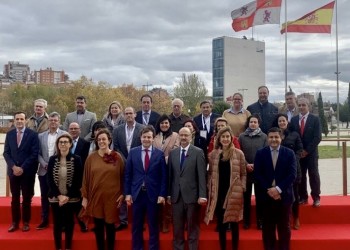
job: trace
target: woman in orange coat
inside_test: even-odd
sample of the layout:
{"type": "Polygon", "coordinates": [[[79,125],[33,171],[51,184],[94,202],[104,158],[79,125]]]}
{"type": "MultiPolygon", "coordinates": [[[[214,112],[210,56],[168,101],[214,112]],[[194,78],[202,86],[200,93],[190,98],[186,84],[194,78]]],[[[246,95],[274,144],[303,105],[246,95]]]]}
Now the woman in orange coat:
{"type": "Polygon", "coordinates": [[[235,148],[232,142],[233,135],[230,127],[224,127],[218,133],[216,139],[215,148],[209,155],[208,189],[208,204],[206,212],[205,221],[207,224],[213,219],[214,213],[217,217],[218,229],[220,245],[221,250],[226,250],[226,223],[229,223],[231,227],[232,241],[232,250],[238,250],[239,232],[238,222],[243,219],[243,193],[245,189],[246,181],[246,164],[244,155],[242,151],[235,148]]]}

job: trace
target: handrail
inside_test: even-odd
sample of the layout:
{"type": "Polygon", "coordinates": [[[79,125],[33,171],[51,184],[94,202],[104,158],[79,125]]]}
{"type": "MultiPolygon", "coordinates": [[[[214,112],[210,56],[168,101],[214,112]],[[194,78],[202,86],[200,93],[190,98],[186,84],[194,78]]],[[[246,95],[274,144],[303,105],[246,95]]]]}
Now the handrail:
{"type": "MultiPolygon", "coordinates": [[[[345,139],[322,139],[322,141],[335,142],[342,142],[342,172],[343,192],[343,196],[347,196],[347,151],[346,153],[347,146],[347,142],[350,141],[350,137],[349,139],[343,138],[345,139]]],[[[6,197],[8,197],[10,196],[10,192],[9,179],[7,175],[6,180],[6,187],[5,191],[6,193],[6,197]]],[[[0,142],[0,145],[4,144],[4,142],[0,142]]]]}

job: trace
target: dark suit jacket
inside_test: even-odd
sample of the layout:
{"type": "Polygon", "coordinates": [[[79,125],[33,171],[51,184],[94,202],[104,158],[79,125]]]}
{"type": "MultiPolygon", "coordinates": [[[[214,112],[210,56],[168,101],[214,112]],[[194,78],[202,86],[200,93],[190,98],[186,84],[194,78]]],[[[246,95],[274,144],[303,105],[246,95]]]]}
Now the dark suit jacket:
{"type": "MultiPolygon", "coordinates": [[[[156,125],[156,124],[160,116],[160,114],[152,110],[151,109],[151,113],[149,119],[148,125],[152,125],[155,129],[156,125]]],[[[141,123],[139,124],[143,124],[143,120],[142,111],[137,111],[136,114],[136,119],[135,117],[136,122],[141,123]]]]}
{"type": "MultiPolygon", "coordinates": [[[[120,125],[113,130],[113,138],[114,150],[115,150],[122,154],[122,156],[127,160],[128,154],[126,140],[126,136],[125,129],[126,123],[121,125],[120,125]]],[[[136,122],[132,140],[131,144],[131,148],[133,148],[141,145],[140,134],[141,130],[145,126],[141,124],[136,122]]]]}
{"type": "Polygon", "coordinates": [[[136,200],[139,193],[142,185],[144,184],[147,189],[147,194],[150,201],[157,203],[158,197],[159,196],[166,198],[167,196],[168,175],[165,160],[164,153],[160,150],[154,147],[152,149],[149,166],[147,172],[144,169],[142,158],[142,146],[139,146],[130,150],[126,165],[125,174],[125,186],[124,191],[125,195],[132,195],[132,199],[136,200]]]}
{"type": "Polygon", "coordinates": [[[207,198],[206,187],[206,164],[203,152],[200,148],[190,145],[183,166],[182,170],[180,172],[180,153],[181,147],[176,148],[171,151],[168,158],[169,180],[169,194],[171,197],[171,202],[173,203],[177,202],[180,194],[180,192],[183,199],[186,204],[193,203],[197,203],[198,198],[207,198]]]}
{"type": "Polygon", "coordinates": [[[23,174],[31,175],[31,174],[35,175],[37,171],[38,167],[39,142],[38,138],[38,134],[34,131],[28,128],[27,127],[24,131],[21,142],[20,147],[17,146],[17,132],[15,128],[7,132],[5,142],[4,151],[3,155],[7,164],[7,175],[12,176],[13,172],[12,168],[14,165],[19,166],[23,168],[23,174]]]}
{"type": "Polygon", "coordinates": [[[301,136],[300,131],[299,120],[299,116],[294,116],[291,120],[292,125],[299,134],[301,138],[303,145],[303,149],[311,155],[318,155],[318,145],[320,142],[322,138],[321,131],[321,125],[320,121],[318,117],[310,113],[309,114],[305,124],[303,136],[301,136]]]}
{"type": "MultiPolygon", "coordinates": [[[[215,120],[219,117],[221,117],[221,115],[214,113],[213,112],[210,118],[210,130],[207,136],[207,145],[208,145],[212,136],[214,132],[214,126],[215,120]]],[[[203,123],[202,113],[198,115],[193,118],[193,119],[197,126],[199,130],[204,130],[203,123]]]]}
{"type": "Polygon", "coordinates": [[[276,186],[277,186],[282,190],[281,197],[283,204],[292,204],[294,200],[293,189],[293,183],[296,178],[297,171],[296,166],[296,160],[294,152],[290,149],[282,146],[281,145],[279,150],[278,157],[275,169],[274,169],[272,161],[271,151],[269,145],[257,151],[255,158],[254,165],[254,176],[256,181],[258,193],[256,195],[263,201],[269,199],[269,197],[267,193],[267,189],[271,188],[273,180],[275,179],[276,186]]]}
{"type": "Polygon", "coordinates": [[[84,139],[79,137],[74,153],[76,155],[80,156],[82,164],[83,168],[84,167],[86,159],[87,159],[89,153],[90,143],[84,139]]]}

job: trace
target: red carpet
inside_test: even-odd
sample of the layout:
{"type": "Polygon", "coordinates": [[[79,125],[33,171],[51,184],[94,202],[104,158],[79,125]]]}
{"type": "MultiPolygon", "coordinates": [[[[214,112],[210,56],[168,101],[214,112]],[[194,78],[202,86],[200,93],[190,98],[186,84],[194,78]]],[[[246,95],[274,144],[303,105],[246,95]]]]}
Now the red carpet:
{"type": "MultiPolygon", "coordinates": [[[[301,227],[299,231],[292,230],[292,235],[291,250],[350,250],[350,197],[336,196],[324,196],[321,200],[321,207],[315,209],[310,205],[301,206],[301,227]]],[[[40,201],[36,197],[33,202],[33,218],[31,224],[31,231],[26,233],[19,231],[12,233],[8,233],[7,229],[11,221],[10,206],[10,198],[0,198],[0,249],[18,250],[23,249],[49,250],[54,249],[53,244],[52,225],[48,229],[40,231],[35,230],[35,226],[40,222],[40,201]]],[[[249,230],[240,229],[240,250],[262,250],[261,232],[254,228],[249,230]]],[[[215,226],[214,223],[208,226],[201,224],[200,250],[213,250],[219,248],[217,233],[213,231],[215,226]]],[[[80,232],[77,225],[74,237],[73,250],[96,249],[94,240],[94,236],[92,232],[84,234],[80,232]]],[[[116,233],[116,249],[131,249],[131,234],[129,225],[129,230],[116,233]]],[[[161,234],[161,249],[171,249],[172,233],[161,234]]],[[[146,241],[148,238],[148,230],[144,233],[146,241]]]]}

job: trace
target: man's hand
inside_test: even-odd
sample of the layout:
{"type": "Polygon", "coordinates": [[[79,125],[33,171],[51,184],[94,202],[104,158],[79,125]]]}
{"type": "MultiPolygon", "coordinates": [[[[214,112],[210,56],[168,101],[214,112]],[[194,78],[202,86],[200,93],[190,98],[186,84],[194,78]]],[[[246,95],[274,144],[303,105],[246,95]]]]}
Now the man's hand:
{"type": "Polygon", "coordinates": [[[206,205],[207,204],[207,200],[203,198],[199,198],[198,200],[198,204],[202,206],[206,205]]]}
{"type": "Polygon", "coordinates": [[[276,187],[271,187],[273,188],[269,188],[267,192],[269,196],[275,200],[277,200],[281,199],[280,193],[278,191],[276,187]]]}
{"type": "Polygon", "coordinates": [[[12,167],[13,173],[15,176],[21,176],[23,173],[23,168],[22,168],[18,166],[15,165],[12,167]]]}
{"type": "Polygon", "coordinates": [[[159,195],[157,202],[158,204],[162,204],[165,205],[165,198],[160,196],[159,195]]]}
{"type": "Polygon", "coordinates": [[[133,202],[131,195],[126,195],[125,198],[125,200],[128,206],[132,206],[131,205],[133,202]]]}

